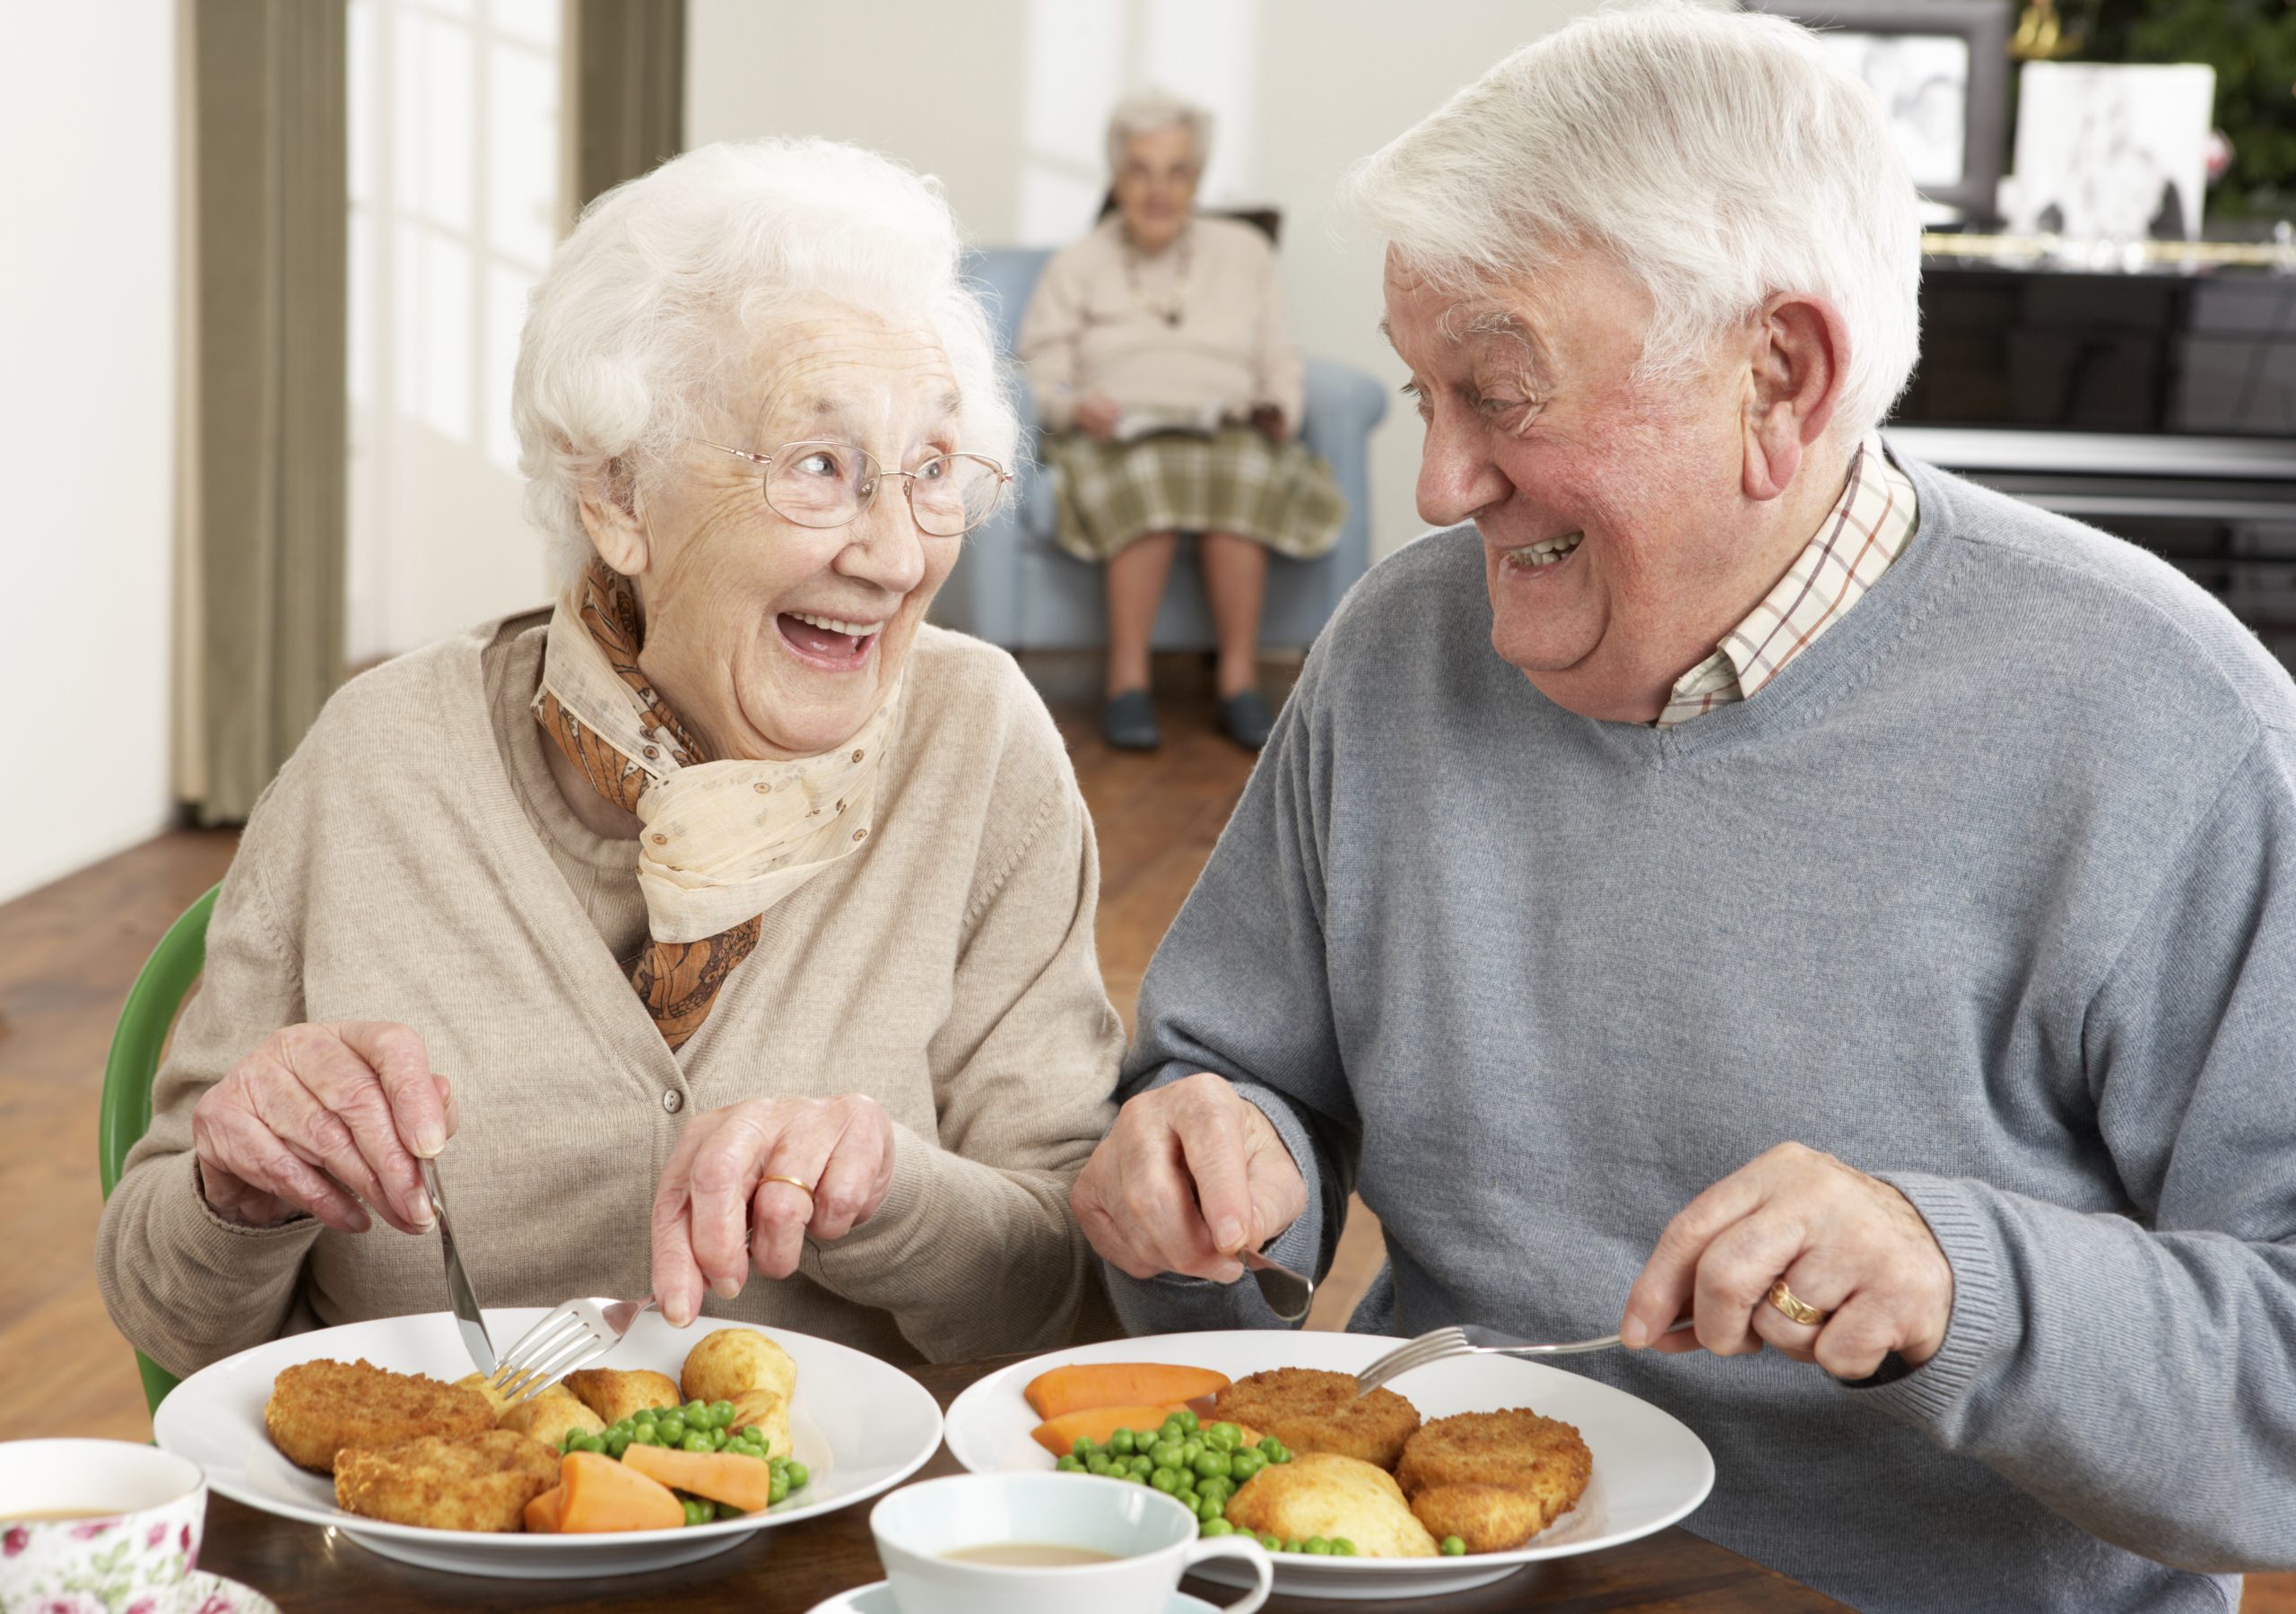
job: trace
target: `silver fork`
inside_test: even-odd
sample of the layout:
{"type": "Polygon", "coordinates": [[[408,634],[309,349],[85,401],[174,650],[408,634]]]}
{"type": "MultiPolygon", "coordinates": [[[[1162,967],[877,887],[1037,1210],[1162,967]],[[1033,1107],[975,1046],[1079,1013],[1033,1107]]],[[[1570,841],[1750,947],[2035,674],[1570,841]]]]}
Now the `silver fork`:
{"type": "Polygon", "coordinates": [[[489,1387],[507,1396],[506,1406],[520,1404],[606,1353],[624,1337],[639,1315],[656,1309],[656,1301],[636,1302],[594,1297],[567,1301],[543,1317],[507,1349],[489,1387]]]}
{"type": "MultiPolygon", "coordinates": [[[[1436,1362],[1465,1355],[1498,1354],[1519,1358],[1568,1355],[1608,1349],[1621,1344],[1618,1334],[1565,1343],[1534,1343],[1476,1325],[1454,1325],[1431,1330],[1395,1349],[1356,1375],[1358,1396],[1365,1395],[1401,1375],[1436,1362]]],[[[1683,1317],[1664,1332],[1671,1333],[1692,1327],[1695,1319],[1683,1317]]]]}

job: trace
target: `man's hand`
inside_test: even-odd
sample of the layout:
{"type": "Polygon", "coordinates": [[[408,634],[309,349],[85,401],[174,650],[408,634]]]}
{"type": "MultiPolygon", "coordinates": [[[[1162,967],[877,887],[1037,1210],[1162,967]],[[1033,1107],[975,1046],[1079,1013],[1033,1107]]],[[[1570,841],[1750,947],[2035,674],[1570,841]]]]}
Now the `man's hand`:
{"type": "Polygon", "coordinates": [[[1790,1141],[1779,1145],[1703,1192],[1666,1227],[1628,1297],[1620,1332],[1630,1349],[1649,1342],[1669,1353],[1702,1347],[1723,1356],[1757,1352],[1765,1342],[1796,1360],[1815,1363],[1839,1379],[1870,1376],[1892,1350],[1913,1367],[1926,1362],[1942,1345],[1953,1304],[1953,1277],[1946,1257],[1917,1209],[1894,1188],[1827,1155],[1790,1141]],[[1830,1315],[1817,1323],[1797,1323],[1767,1300],[1772,1286],[1783,1276],[1795,1297],[1830,1315]],[[1696,1317],[1692,1334],[1664,1335],[1667,1324],[1687,1314],[1696,1317]]]}
{"type": "Polygon", "coordinates": [[[1168,1271],[1231,1283],[1243,1274],[1239,1252],[1257,1249],[1298,1219],[1306,1207],[1306,1185],[1290,1155],[1267,1117],[1215,1074],[1202,1072],[1130,1099],[1071,1189],[1072,1205],[1091,1244],[1106,1260],[1131,1276],[1143,1279],[1168,1271]]]}
{"type": "Polygon", "coordinates": [[[796,1270],[807,1235],[825,1243],[841,1238],[876,1211],[890,1188],[896,1150],[891,1121],[879,1105],[866,1095],[845,1094],[828,1098],[750,1099],[697,1117],[683,1131],[659,1184],[652,1213],[653,1291],[667,1321],[681,1328],[697,1317],[707,1289],[728,1298],[739,1294],[752,1269],[770,1279],[786,1278],[796,1270]]]}

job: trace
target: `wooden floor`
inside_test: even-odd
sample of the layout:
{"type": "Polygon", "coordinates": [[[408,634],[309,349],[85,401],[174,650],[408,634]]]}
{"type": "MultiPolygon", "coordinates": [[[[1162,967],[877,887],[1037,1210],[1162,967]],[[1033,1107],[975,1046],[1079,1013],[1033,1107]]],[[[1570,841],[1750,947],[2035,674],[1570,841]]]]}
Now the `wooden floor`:
{"type": "MultiPolygon", "coordinates": [[[[95,1144],[97,1103],[110,1028],[129,984],[168,923],[222,873],[237,837],[230,831],[175,831],[0,908],[0,1440],[69,1434],[146,1439],[150,1428],[129,1351],[109,1328],[90,1274],[100,1199],[95,1144]]],[[[1202,667],[1193,661],[1160,661],[1157,671],[1165,747],[1146,756],[1109,751],[1097,738],[1094,661],[1084,657],[1033,657],[1029,666],[1058,714],[1099,831],[1103,880],[1098,939],[1109,992],[1129,1023],[1139,982],[1157,942],[1202,867],[1248,775],[1249,759],[1213,731],[1211,693],[1202,667]]],[[[1311,1326],[1338,1327],[1380,1261],[1377,1223],[1358,1205],[1352,1212],[1336,1266],[1318,1296],[1311,1326]]],[[[2243,1614],[2296,1614],[2296,1575],[2252,1579],[2243,1614]]],[[[1288,686],[1288,670],[1271,666],[1266,681],[1272,699],[1288,686]]]]}

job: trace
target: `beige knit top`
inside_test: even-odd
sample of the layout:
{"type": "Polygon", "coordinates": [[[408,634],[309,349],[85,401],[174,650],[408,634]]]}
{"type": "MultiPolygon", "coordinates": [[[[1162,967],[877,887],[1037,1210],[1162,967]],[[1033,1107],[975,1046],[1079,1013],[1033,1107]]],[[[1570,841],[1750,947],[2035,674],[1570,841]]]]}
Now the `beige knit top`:
{"type": "Polygon", "coordinates": [[[1113,213],[1083,239],[1054,255],[1044,270],[1017,335],[1018,356],[1028,368],[1040,421],[1050,430],[1070,426],[1077,400],[1103,393],[1127,410],[1191,416],[1210,407],[1232,419],[1246,419],[1261,404],[1274,405],[1295,431],[1301,417],[1303,362],[1289,332],[1278,263],[1267,238],[1249,224],[1203,215],[1191,220],[1178,242],[1147,258],[1129,251],[1120,216],[1113,213]]]}
{"type": "Polygon", "coordinates": [[[1066,1188],[1109,1124],[1123,1031],[1101,985],[1092,937],[1099,868],[1091,828],[1057,731],[1005,653],[931,626],[919,629],[883,777],[875,840],[776,907],[699,1034],[673,1055],[623,973],[647,931],[631,845],[587,831],[557,791],[528,706],[541,677],[544,615],[514,618],[387,663],[341,690],[256,808],[210,924],[206,970],[156,1083],[152,1122],[105,1210],[97,1244],[99,1287],[121,1332],[178,1375],[292,1329],[446,1307],[437,1235],[338,1234],[307,1218],[262,1230],[226,1223],[200,1197],[190,1146],[191,1112],[204,1090],[274,1030],[294,1022],[368,1018],[409,1024],[455,1084],[462,1125],[439,1160],[470,1277],[487,1306],[547,1306],[578,1295],[648,1296],[651,1197],[680,1131],[693,1116],[752,1097],[866,1091],[885,1106],[897,1135],[891,1188],[877,1213],[841,1241],[807,1245],[798,1276],[706,1301],[705,1314],[785,1325],[909,1363],[1054,1347],[1072,1336],[1088,1297],[1090,1253],[1067,1207],[1066,1188]]]}

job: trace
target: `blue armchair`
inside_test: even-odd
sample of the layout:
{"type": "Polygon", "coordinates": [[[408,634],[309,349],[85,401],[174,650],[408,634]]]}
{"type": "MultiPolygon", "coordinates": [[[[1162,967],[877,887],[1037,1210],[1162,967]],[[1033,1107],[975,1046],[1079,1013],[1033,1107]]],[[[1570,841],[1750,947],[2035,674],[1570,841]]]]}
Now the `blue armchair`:
{"type": "MultiPolygon", "coordinates": [[[[1098,648],[1105,641],[1102,570],[1070,557],[1054,543],[1054,499],[1026,432],[1015,498],[991,524],[973,534],[931,612],[935,620],[1013,649],[1098,648]]],[[[1304,647],[1312,641],[1345,592],[1369,567],[1368,436],[1387,412],[1387,393],[1364,371],[1312,358],[1307,360],[1301,436],[1331,466],[1351,508],[1348,521],[1332,551],[1308,562],[1272,555],[1261,635],[1265,646],[1304,647]]],[[[1002,351],[1010,361],[1019,322],[1050,252],[1014,248],[978,252],[967,266],[972,277],[993,290],[1002,351]]],[[[1202,583],[1191,549],[1182,546],[1158,617],[1152,643],[1160,649],[1209,649],[1216,643],[1202,583]]],[[[1025,374],[1013,367],[1023,421],[1035,418],[1025,374]]]]}

